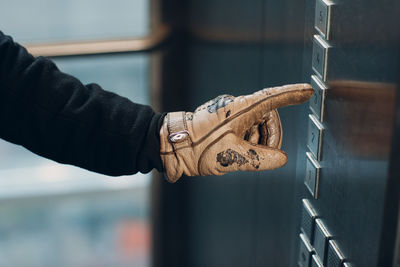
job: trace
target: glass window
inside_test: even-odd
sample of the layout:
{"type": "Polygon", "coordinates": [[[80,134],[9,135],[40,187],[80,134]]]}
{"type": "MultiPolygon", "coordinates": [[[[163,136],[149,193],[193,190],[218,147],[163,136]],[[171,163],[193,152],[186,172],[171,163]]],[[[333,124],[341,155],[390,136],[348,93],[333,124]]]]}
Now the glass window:
{"type": "MultiPolygon", "coordinates": [[[[91,172],[72,166],[62,165],[35,155],[22,147],[0,140],[0,236],[0,266],[149,266],[150,252],[151,227],[149,206],[151,176],[142,174],[113,178],[91,172]]],[[[104,88],[129,98],[134,102],[149,104],[148,83],[149,56],[145,54],[129,54],[105,55],[58,58],[54,61],[61,70],[75,76],[85,83],[96,82],[104,88]]]]}
{"type": "Polygon", "coordinates": [[[141,37],[146,36],[149,32],[150,27],[149,18],[149,0],[70,0],[66,1],[62,0],[0,0],[0,30],[9,35],[12,35],[17,42],[32,43],[40,43],[74,41],[113,39],[132,37],[141,37]]]}
{"type": "Polygon", "coordinates": [[[129,190],[120,188],[114,190],[68,194],[63,195],[31,196],[20,197],[16,199],[0,199],[0,266],[25,266],[34,267],[57,266],[61,267],[76,266],[150,266],[150,253],[149,253],[151,230],[148,218],[147,183],[137,182],[137,177],[130,179],[136,179],[136,186],[128,186],[129,190]]]}
{"type": "Polygon", "coordinates": [[[142,53],[136,53],[132,54],[101,55],[91,56],[85,56],[58,58],[54,59],[60,70],[77,77],[85,84],[94,82],[100,85],[105,89],[124,96],[137,103],[145,104],[149,104],[148,80],[149,60],[149,55],[142,53]]]}
{"type": "MultiPolygon", "coordinates": [[[[84,170],[75,166],[63,165],[35,155],[20,146],[0,140],[0,266],[150,266],[151,245],[150,196],[151,175],[138,174],[133,176],[109,177],[84,170]]],[[[21,0],[0,0],[0,30],[22,43],[74,42],[90,40],[111,40],[121,38],[133,38],[146,36],[150,30],[149,0],[87,0],[83,1],[39,0],[35,1],[21,0]]],[[[60,70],[76,77],[84,83],[97,83],[105,89],[120,94],[138,103],[150,104],[149,83],[150,53],[125,53],[118,54],[61,57],[53,58],[60,70]]]]}

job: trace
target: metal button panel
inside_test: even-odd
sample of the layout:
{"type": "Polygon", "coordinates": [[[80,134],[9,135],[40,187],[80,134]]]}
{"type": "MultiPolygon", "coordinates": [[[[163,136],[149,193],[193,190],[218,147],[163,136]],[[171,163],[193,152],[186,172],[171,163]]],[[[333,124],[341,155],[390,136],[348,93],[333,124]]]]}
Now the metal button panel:
{"type": "Polygon", "coordinates": [[[331,10],[333,3],[329,1],[325,0],[316,0],[315,13],[315,28],[326,40],[330,40],[330,34],[331,14],[331,10]]]}
{"type": "Polygon", "coordinates": [[[324,266],[319,258],[315,253],[313,256],[312,254],[311,267],[324,267],[324,266]]]}
{"type": "Polygon", "coordinates": [[[319,190],[319,186],[320,172],[321,168],[318,162],[314,159],[313,155],[309,152],[306,152],[307,159],[306,162],[306,170],[304,183],[311,194],[315,199],[318,199],[319,190]]]}
{"type": "Polygon", "coordinates": [[[312,244],[314,231],[315,223],[315,219],[317,218],[317,214],[315,210],[307,199],[303,199],[302,202],[303,202],[303,206],[301,224],[301,229],[303,233],[307,236],[311,244],[312,244]]]}
{"type": "Polygon", "coordinates": [[[314,247],[317,254],[321,260],[321,261],[324,265],[326,262],[326,256],[328,248],[328,243],[332,236],[329,232],[324,224],[321,219],[316,219],[315,222],[316,222],[314,236],[314,247]]]}
{"type": "Polygon", "coordinates": [[[324,82],[326,82],[327,74],[327,65],[329,53],[329,45],[323,40],[321,36],[317,35],[314,35],[313,45],[312,62],[312,68],[315,72],[322,80],[324,82]]]}
{"type": "Polygon", "coordinates": [[[310,265],[311,257],[313,253],[313,249],[309,242],[307,237],[303,234],[300,234],[299,257],[298,255],[298,265],[301,267],[309,267],[310,265]]]}
{"type": "Polygon", "coordinates": [[[311,78],[311,83],[313,90],[314,88],[314,93],[311,99],[310,100],[310,108],[311,110],[318,119],[322,122],[324,121],[324,108],[325,96],[327,87],[325,85],[316,75],[312,75],[311,78]]]}
{"type": "Polygon", "coordinates": [[[311,152],[313,154],[317,161],[321,161],[321,148],[322,144],[323,132],[324,128],[321,123],[317,120],[315,116],[309,113],[308,137],[308,140],[307,145],[311,152]]]}
{"type": "Polygon", "coordinates": [[[334,240],[330,240],[329,243],[328,247],[327,262],[327,267],[341,267],[345,260],[345,258],[339,248],[337,244],[334,240]]]}

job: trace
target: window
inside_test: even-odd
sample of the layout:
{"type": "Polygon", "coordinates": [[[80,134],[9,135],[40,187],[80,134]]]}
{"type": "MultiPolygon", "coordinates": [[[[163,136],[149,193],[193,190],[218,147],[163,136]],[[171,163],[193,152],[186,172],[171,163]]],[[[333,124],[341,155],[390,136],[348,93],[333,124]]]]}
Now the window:
{"type": "MultiPolygon", "coordinates": [[[[87,171],[76,167],[58,164],[52,161],[39,157],[19,146],[0,140],[0,236],[0,266],[150,266],[151,249],[150,193],[151,175],[138,174],[133,176],[113,178],[87,171]]],[[[90,42],[90,46],[82,53],[78,46],[64,54],[60,49],[46,55],[61,56],[52,58],[61,70],[77,77],[84,83],[98,83],[105,89],[127,97],[136,102],[146,104],[151,103],[149,87],[150,52],[131,51],[127,48],[110,51],[123,53],[104,54],[95,49],[103,42],[112,42],[120,40],[138,40],[151,36],[150,9],[150,0],[92,0],[82,1],[40,0],[36,1],[20,0],[0,0],[0,30],[14,38],[18,42],[29,46],[33,45],[46,52],[47,46],[54,44],[60,46],[73,43],[90,42]],[[81,54],[93,54],[89,57],[81,54]]]]}
{"type": "Polygon", "coordinates": [[[0,0],[1,7],[0,12],[1,30],[7,34],[12,34],[14,38],[20,42],[27,43],[53,43],[95,40],[128,38],[137,37],[143,37],[149,34],[150,29],[149,16],[149,0],[87,0],[83,1],[79,0],[71,0],[67,1],[59,0],[37,0],[33,1],[25,0],[0,0]]]}

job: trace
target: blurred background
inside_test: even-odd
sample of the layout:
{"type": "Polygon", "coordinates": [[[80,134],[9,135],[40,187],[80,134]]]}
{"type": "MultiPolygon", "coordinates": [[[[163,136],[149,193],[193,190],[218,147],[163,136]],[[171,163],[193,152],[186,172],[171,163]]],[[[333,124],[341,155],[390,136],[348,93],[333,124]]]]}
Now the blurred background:
{"type": "Polygon", "coordinates": [[[333,266],[399,266],[399,232],[397,228],[400,190],[400,139],[395,137],[400,134],[399,83],[400,30],[397,22],[400,11],[400,2],[393,0],[357,0],[351,1],[299,0],[79,0],[0,0],[0,30],[28,48],[33,55],[51,57],[61,70],[77,77],[85,83],[94,82],[135,102],[151,105],[157,112],[191,110],[220,94],[248,94],[263,88],[291,83],[310,82],[312,74],[321,82],[323,90],[313,87],[323,93],[322,112],[318,118],[320,122],[317,163],[308,160],[305,152],[310,152],[310,136],[314,132],[308,115],[316,113],[307,104],[279,109],[284,131],[283,149],[289,154],[289,164],[278,170],[254,173],[239,172],[218,177],[184,178],[174,184],[168,184],[160,173],[112,178],[56,163],[39,157],[18,146],[0,141],[0,266],[127,266],[154,267],[333,266]],[[316,28],[322,15],[329,21],[329,35],[316,28]],[[322,36],[324,58],[320,61],[315,35],[322,36]],[[312,191],[307,176],[310,170],[316,172],[312,191]]]}
{"type": "MultiPolygon", "coordinates": [[[[21,147],[0,140],[0,266],[150,266],[152,230],[150,215],[151,175],[138,174],[132,177],[111,178],[74,167],[62,165],[35,155],[21,147]]],[[[44,52],[40,54],[50,56],[61,70],[77,77],[84,83],[96,82],[104,88],[127,97],[136,102],[144,104],[151,104],[151,98],[149,78],[151,55],[145,52],[109,53],[109,51],[94,52],[98,46],[107,41],[126,39],[143,39],[152,34],[150,26],[150,2],[146,0],[96,1],[59,1],[47,0],[31,1],[25,0],[12,1],[0,1],[0,25],[3,32],[12,36],[16,41],[29,46],[35,45],[44,52]],[[82,56],[82,46],[88,43],[91,47],[82,56]],[[66,52],[65,45],[75,45],[71,52],[66,52]],[[50,55],[48,45],[54,45],[56,51],[50,55]]]]}

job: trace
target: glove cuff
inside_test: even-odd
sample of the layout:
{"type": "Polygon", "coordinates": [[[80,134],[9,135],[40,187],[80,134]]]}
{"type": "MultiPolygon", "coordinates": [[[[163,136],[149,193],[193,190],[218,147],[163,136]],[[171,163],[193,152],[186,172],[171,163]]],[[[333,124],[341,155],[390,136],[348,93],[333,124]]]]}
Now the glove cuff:
{"type": "Polygon", "coordinates": [[[180,154],[185,150],[191,149],[191,143],[192,143],[187,126],[186,119],[186,112],[173,112],[167,114],[165,118],[162,126],[160,130],[160,154],[167,177],[169,182],[175,182],[181,177],[184,172],[185,168],[185,164],[183,159],[181,158],[180,154]]]}

